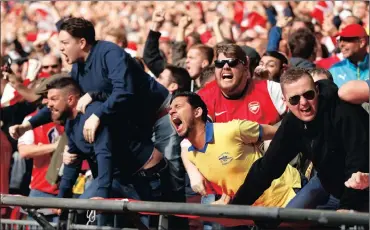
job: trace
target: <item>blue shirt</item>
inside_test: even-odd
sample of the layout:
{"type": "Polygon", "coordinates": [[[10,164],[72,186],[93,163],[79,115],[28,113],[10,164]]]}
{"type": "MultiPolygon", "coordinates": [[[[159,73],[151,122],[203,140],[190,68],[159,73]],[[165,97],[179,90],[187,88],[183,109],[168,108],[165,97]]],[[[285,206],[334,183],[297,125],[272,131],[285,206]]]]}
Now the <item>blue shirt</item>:
{"type": "Polygon", "coordinates": [[[78,160],[75,164],[65,165],[59,188],[59,192],[58,197],[69,197],[71,194],[72,188],[76,181],[81,167],[82,159],[87,159],[94,176],[98,181],[99,186],[96,192],[96,196],[106,198],[108,198],[113,178],[118,178],[122,181],[130,177],[133,172],[129,170],[127,166],[130,163],[124,159],[124,154],[121,154],[119,149],[114,147],[109,134],[107,126],[101,126],[97,131],[94,143],[91,144],[85,141],[82,131],[85,122],[96,109],[100,108],[102,102],[94,102],[87,106],[85,115],[80,113],[72,120],[66,120],[65,129],[68,139],[68,152],[78,154],[78,160]],[[123,170],[127,170],[124,173],[123,170]]]}
{"type": "Polygon", "coordinates": [[[359,62],[357,66],[354,65],[350,60],[346,59],[342,60],[342,61],[335,64],[329,69],[333,77],[334,83],[339,87],[340,87],[347,82],[351,80],[368,80],[369,78],[369,54],[367,54],[362,62],[359,62]]]}
{"type": "MultiPolygon", "coordinates": [[[[129,120],[135,123],[149,125],[149,121],[153,122],[149,117],[154,115],[165,100],[169,94],[166,88],[161,85],[148,75],[135,60],[120,47],[113,43],[105,41],[99,41],[91,48],[90,53],[85,63],[78,62],[72,65],[71,76],[81,87],[83,93],[92,92],[104,92],[111,96],[92,112],[103,121],[118,121],[120,122],[129,120]],[[110,115],[115,115],[117,119],[112,120],[110,115]]],[[[50,111],[45,107],[35,116],[30,121],[33,128],[51,121],[50,111]]]]}
{"type": "Polygon", "coordinates": [[[205,129],[206,128],[205,132],[206,138],[205,144],[203,148],[199,150],[197,149],[192,145],[188,148],[188,151],[198,151],[204,153],[206,152],[208,144],[214,141],[214,132],[213,123],[207,121],[205,129]]]}

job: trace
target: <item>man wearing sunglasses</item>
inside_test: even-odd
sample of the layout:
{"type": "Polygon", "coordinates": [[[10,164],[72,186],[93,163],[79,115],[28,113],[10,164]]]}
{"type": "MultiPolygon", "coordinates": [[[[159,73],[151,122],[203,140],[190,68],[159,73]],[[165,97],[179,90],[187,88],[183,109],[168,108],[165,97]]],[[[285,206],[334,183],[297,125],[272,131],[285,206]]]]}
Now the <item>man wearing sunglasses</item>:
{"type": "Polygon", "coordinates": [[[357,24],[352,24],[345,27],[339,34],[339,46],[343,55],[344,60],[335,64],[330,68],[330,72],[332,73],[334,82],[340,87],[345,83],[351,80],[365,80],[369,79],[369,55],[367,51],[368,45],[368,35],[365,30],[361,25],[357,24]]]}
{"type": "Polygon", "coordinates": [[[48,54],[43,57],[41,62],[42,64],[42,72],[49,74],[50,76],[61,73],[62,65],[61,59],[52,54],[48,54]]]}
{"type": "MultiPolygon", "coordinates": [[[[233,44],[223,44],[216,47],[215,74],[216,80],[209,83],[203,88],[198,93],[207,106],[208,112],[208,117],[214,122],[221,123],[231,121],[235,119],[248,120],[264,124],[273,125],[280,121],[287,109],[282,100],[282,94],[280,85],[276,82],[265,80],[259,81],[251,78],[249,70],[249,59],[240,46],[233,44]]],[[[183,150],[182,155],[183,162],[190,179],[191,187],[196,188],[200,194],[205,195],[205,179],[194,164],[187,159],[187,150],[191,143],[185,139],[181,144],[183,150]]]]}
{"type": "MultiPolygon", "coordinates": [[[[312,161],[318,178],[326,192],[339,200],[338,209],[368,211],[368,191],[356,190],[345,187],[345,181],[349,179],[354,172],[369,172],[369,145],[368,114],[360,106],[347,103],[339,99],[335,85],[326,80],[318,81],[316,86],[310,74],[305,69],[297,68],[288,70],[281,78],[281,84],[283,92],[284,100],[290,111],[283,120],[267,151],[263,157],[255,162],[249,172],[243,184],[234,197],[232,203],[250,205],[268,188],[274,179],[280,177],[288,163],[296,156],[298,152],[302,152],[308,159],[312,161]]],[[[300,192],[304,191],[306,185],[300,192]]]]}
{"type": "Polygon", "coordinates": [[[198,93],[206,103],[209,112],[209,116],[213,122],[227,122],[233,119],[246,119],[258,122],[264,124],[274,124],[281,120],[281,116],[286,113],[286,107],[281,99],[282,97],[281,88],[279,84],[275,82],[266,80],[262,81],[253,80],[250,75],[249,68],[249,59],[242,50],[240,46],[233,44],[224,44],[216,47],[216,54],[217,58],[214,63],[215,65],[215,81],[211,82],[198,93]]]}

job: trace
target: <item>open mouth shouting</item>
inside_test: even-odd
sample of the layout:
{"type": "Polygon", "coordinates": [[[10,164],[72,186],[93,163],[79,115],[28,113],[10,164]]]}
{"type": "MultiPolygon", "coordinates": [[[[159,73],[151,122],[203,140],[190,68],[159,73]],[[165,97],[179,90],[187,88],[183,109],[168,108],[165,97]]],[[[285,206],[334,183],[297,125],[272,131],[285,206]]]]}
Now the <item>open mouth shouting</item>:
{"type": "Polygon", "coordinates": [[[308,107],[304,109],[300,109],[301,114],[305,116],[311,116],[313,111],[311,106],[308,107]]]}
{"type": "Polygon", "coordinates": [[[180,133],[182,131],[183,127],[183,123],[181,119],[177,117],[173,117],[172,120],[173,125],[175,128],[177,133],[180,133]]]}
{"type": "Polygon", "coordinates": [[[233,78],[233,74],[231,73],[222,73],[221,78],[223,79],[221,80],[227,81],[231,81],[233,78]]]}

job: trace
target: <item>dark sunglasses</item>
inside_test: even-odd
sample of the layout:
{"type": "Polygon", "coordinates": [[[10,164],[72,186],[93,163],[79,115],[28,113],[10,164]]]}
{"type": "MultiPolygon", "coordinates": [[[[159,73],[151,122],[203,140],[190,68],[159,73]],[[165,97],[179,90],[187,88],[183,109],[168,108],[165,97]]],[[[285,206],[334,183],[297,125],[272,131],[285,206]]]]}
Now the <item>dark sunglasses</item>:
{"type": "Polygon", "coordinates": [[[341,41],[348,42],[356,42],[360,40],[360,37],[340,37],[336,40],[339,42],[341,41]]]}
{"type": "Polygon", "coordinates": [[[226,60],[215,60],[214,63],[216,68],[223,68],[226,63],[228,64],[228,66],[232,68],[237,66],[240,63],[245,64],[242,60],[238,59],[230,59],[226,60]]]}
{"type": "Polygon", "coordinates": [[[306,100],[312,100],[315,98],[316,92],[314,90],[310,90],[306,92],[301,95],[296,95],[289,98],[289,103],[292,105],[297,105],[300,101],[302,95],[306,100]]]}
{"type": "Polygon", "coordinates": [[[52,68],[56,68],[59,66],[56,64],[54,65],[47,65],[41,67],[44,69],[52,68]]]}

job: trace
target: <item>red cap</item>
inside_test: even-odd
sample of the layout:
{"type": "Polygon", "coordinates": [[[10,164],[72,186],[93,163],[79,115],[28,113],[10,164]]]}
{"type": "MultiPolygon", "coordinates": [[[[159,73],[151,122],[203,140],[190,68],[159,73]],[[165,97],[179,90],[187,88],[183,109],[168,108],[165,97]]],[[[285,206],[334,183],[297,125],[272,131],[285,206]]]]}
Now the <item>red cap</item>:
{"type": "Polygon", "coordinates": [[[342,30],[338,35],[338,36],[343,37],[364,37],[368,36],[365,29],[360,25],[358,24],[351,24],[342,29],[342,30]]]}

